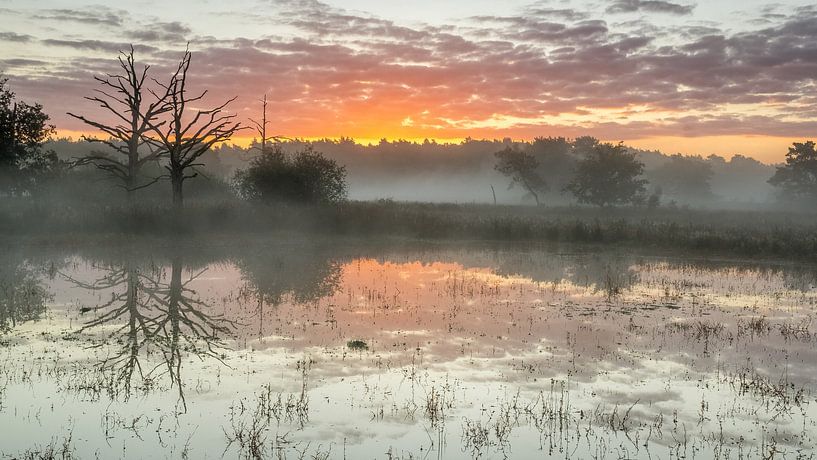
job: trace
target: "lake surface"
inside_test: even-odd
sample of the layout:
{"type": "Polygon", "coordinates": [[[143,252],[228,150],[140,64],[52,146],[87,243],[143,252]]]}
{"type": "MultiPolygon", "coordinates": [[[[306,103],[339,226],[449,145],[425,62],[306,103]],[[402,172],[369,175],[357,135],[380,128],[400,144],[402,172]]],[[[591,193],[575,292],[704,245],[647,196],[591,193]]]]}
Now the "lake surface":
{"type": "Polygon", "coordinates": [[[817,270],[810,265],[640,255],[631,250],[549,246],[507,246],[249,238],[240,240],[112,240],[40,244],[5,240],[0,250],[0,459],[49,452],[81,458],[521,458],[812,458],[817,440],[817,327],[814,323],[817,270]]]}

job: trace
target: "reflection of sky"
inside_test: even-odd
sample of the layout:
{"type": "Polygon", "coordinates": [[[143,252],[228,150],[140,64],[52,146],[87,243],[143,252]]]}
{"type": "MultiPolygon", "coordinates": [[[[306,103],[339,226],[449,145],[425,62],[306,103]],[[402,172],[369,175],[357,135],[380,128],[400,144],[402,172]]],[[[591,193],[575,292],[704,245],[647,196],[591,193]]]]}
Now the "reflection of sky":
{"type": "MultiPolygon", "coordinates": [[[[285,297],[279,305],[266,305],[263,323],[245,273],[230,263],[213,264],[189,286],[218,313],[224,313],[241,324],[224,365],[187,356],[183,363],[190,413],[180,416],[180,426],[164,433],[179,450],[193,431],[197,452],[221,451],[230,402],[244,399],[247,406],[262,384],[269,383],[274,392],[298,393],[301,382],[297,361],[313,359],[308,376],[311,420],[302,431],[286,422],[278,429],[296,441],[333,444],[333,453],[347,440],[348,452],[366,456],[393,447],[416,453],[418,446],[427,446],[429,425],[421,407],[432,388],[454,399],[449,411],[446,458],[469,458],[471,452],[460,450],[460,423],[463,419],[488,421],[517,394],[531,405],[541,391],[548,395],[553,381],[568,381],[572,412],[610,411],[636,403],[631,419],[648,425],[661,412],[669,425],[673,410],[690,431],[716,432],[719,417],[729,416],[725,436],[746,435],[747,442],[758,442],[760,428],[772,415],[749,394],[737,396],[731,384],[719,381],[747,366],[777,381],[784,372],[794,385],[811,384],[817,359],[810,341],[785,341],[775,328],[760,336],[740,335],[738,321],[763,314],[775,325],[810,317],[815,293],[790,289],[785,272],[729,265],[715,270],[692,264],[649,260],[600,264],[608,269],[630,271],[632,283],[611,300],[589,280],[586,269],[577,283],[554,273],[572,274],[594,262],[584,256],[560,257],[532,251],[530,260],[550,267],[538,282],[529,275],[502,275],[496,270],[531,274],[531,267],[509,264],[504,254],[441,252],[423,254],[421,263],[412,254],[356,259],[343,263],[334,293],[299,305],[285,297]],[[704,340],[667,324],[725,324],[725,333],[704,340]],[[350,339],[365,339],[371,350],[359,352],[344,347],[350,339]],[[707,422],[696,425],[702,398],[708,403],[707,422]]],[[[122,418],[113,433],[133,448],[150,449],[160,414],[175,404],[173,391],[152,393],[125,404],[87,401],[74,396],[90,358],[104,356],[107,348],[89,349],[85,341],[61,340],[63,333],[79,327],[78,307],[107,300],[109,293],[84,293],[58,277],[50,283],[57,306],[45,320],[25,325],[13,333],[11,344],[4,352],[9,383],[2,410],[18,417],[2,417],[3,431],[27,429],[19,434],[19,447],[45,438],[40,434],[59,432],[61,427],[74,426],[77,439],[97,439],[99,412],[122,418]],[[157,415],[145,423],[146,441],[137,441],[122,426],[146,408],[157,415]],[[19,385],[19,371],[34,366],[41,370],[34,385],[19,385]],[[28,430],[38,419],[45,419],[42,430],[28,430]]],[[[538,444],[539,434],[527,423],[514,430],[515,449],[538,444]]],[[[77,258],[65,268],[65,274],[88,281],[101,273],[77,258]]],[[[796,437],[802,415],[798,411],[776,422],[778,430],[796,437]]],[[[652,439],[654,449],[665,449],[671,438],[652,439]]],[[[813,409],[807,405],[805,415],[813,417],[813,409]]],[[[160,390],[168,383],[157,377],[160,390]]],[[[199,272],[186,270],[183,279],[199,272]]]]}

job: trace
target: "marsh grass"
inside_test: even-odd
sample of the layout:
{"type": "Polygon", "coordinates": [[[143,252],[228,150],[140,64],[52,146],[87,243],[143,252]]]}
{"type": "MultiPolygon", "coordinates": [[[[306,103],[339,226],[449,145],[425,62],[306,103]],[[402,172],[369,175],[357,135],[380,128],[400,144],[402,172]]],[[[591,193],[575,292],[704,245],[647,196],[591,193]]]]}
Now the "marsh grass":
{"type": "Polygon", "coordinates": [[[61,206],[11,201],[0,202],[0,235],[38,234],[43,235],[93,233],[166,235],[172,233],[266,233],[274,231],[353,236],[371,236],[450,240],[454,239],[612,244],[696,251],[701,253],[809,259],[817,255],[817,225],[813,215],[781,212],[687,210],[672,209],[563,207],[559,208],[457,204],[403,203],[386,200],[371,202],[347,202],[332,206],[254,206],[238,201],[192,202],[178,219],[169,207],[150,205],[132,207],[116,206],[61,206]]]}

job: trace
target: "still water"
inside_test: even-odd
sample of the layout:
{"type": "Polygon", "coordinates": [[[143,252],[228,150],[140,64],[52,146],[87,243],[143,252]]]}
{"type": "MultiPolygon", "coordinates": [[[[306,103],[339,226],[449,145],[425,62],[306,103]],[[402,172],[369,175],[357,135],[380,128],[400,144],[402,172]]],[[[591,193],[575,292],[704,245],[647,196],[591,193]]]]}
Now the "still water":
{"type": "Polygon", "coordinates": [[[0,459],[51,454],[71,458],[414,458],[814,458],[817,361],[815,311],[817,268],[808,265],[686,258],[588,247],[541,247],[250,238],[241,240],[114,240],[62,243],[2,242],[0,268],[0,459]]]}

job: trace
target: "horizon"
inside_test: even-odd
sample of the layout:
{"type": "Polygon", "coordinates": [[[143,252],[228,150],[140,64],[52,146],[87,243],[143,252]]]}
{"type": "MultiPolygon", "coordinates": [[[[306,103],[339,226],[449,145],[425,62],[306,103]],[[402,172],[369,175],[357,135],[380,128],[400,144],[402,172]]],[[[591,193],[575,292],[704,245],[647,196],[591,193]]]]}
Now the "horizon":
{"type": "MultiPolygon", "coordinates": [[[[47,0],[34,7],[20,0],[7,0],[0,11],[12,18],[0,30],[0,71],[10,78],[10,87],[26,102],[42,102],[61,136],[95,134],[65,114],[69,111],[96,116],[98,109],[84,98],[96,88],[92,77],[112,70],[120,49],[134,43],[138,63],[152,65],[153,77],[162,78],[188,43],[193,54],[191,81],[198,88],[209,89],[208,104],[239,97],[230,107],[243,123],[260,115],[259,97],[269,95],[271,132],[293,138],[312,139],[350,137],[362,143],[404,139],[458,142],[466,138],[530,140],[538,136],[588,136],[667,154],[747,156],[768,164],[781,163],[791,143],[813,138],[817,130],[817,25],[817,7],[804,1],[773,3],[754,0],[739,2],[642,1],[634,0],[515,1],[500,5],[486,1],[403,6],[367,0],[341,1],[290,0],[276,1],[240,0],[228,7],[184,1],[163,9],[161,18],[147,12],[157,2],[145,0],[122,7],[61,0],[47,0]]],[[[242,134],[233,141],[247,146],[253,137],[242,134]]]]}
{"type": "MultiPolygon", "coordinates": [[[[427,141],[442,146],[466,144],[466,141],[503,143],[508,139],[513,143],[530,143],[535,139],[488,138],[439,139],[428,138],[416,139],[405,139],[401,138],[395,139],[382,138],[378,139],[362,139],[345,136],[338,137],[325,137],[303,138],[297,137],[280,141],[284,143],[290,142],[299,143],[333,142],[338,143],[345,140],[349,140],[358,146],[367,147],[375,147],[384,140],[391,143],[407,142],[418,146],[423,144],[427,141]]],[[[667,157],[677,154],[692,157],[700,157],[705,160],[712,156],[719,157],[729,162],[736,157],[750,158],[768,166],[775,166],[784,163],[783,159],[776,161],[769,161],[739,152],[734,152],[730,154],[686,152],[678,151],[666,151],[658,148],[642,147],[624,142],[624,146],[643,152],[660,154],[667,157]]],[[[231,141],[220,144],[223,146],[236,147],[248,150],[259,142],[257,137],[236,136],[231,141]]],[[[74,143],[80,143],[85,141],[80,136],[88,134],[78,133],[63,133],[59,133],[49,138],[47,142],[57,142],[64,141],[74,143]]],[[[618,142],[600,139],[601,143],[616,143],[618,142]]],[[[557,135],[553,138],[565,137],[557,135]]],[[[650,143],[646,139],[643,143],[650,143]]],[[[565,138],[571,140],[575,138],[565,138]]]]}

